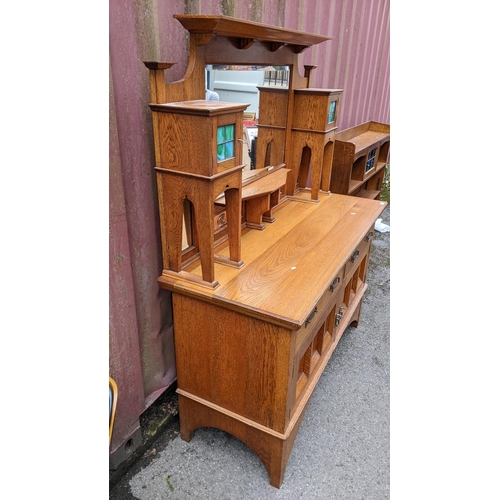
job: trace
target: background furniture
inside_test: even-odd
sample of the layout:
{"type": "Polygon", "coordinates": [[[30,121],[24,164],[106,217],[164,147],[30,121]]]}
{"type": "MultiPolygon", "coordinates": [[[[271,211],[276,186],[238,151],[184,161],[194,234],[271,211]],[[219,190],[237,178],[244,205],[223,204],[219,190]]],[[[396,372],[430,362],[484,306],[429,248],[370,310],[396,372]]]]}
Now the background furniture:
{"type": "Polygon", "coordinates": [[[342,131],[336,134],[335,141],[334,154],[330,187],[331,192],[375,199],[379,199],[389,155],[390,139],[390,125],[370,121],[342,131]]]}

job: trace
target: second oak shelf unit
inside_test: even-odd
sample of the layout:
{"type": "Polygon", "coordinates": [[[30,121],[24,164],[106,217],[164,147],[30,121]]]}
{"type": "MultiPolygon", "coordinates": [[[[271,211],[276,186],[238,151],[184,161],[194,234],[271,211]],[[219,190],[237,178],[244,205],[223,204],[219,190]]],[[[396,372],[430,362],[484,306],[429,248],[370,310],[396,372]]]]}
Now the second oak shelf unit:
{"type": "Polygon", "coordinates": [[[374,199],[379,199],[386,168],[389,158],[390,136],[390,125],[378,122],[370,121],[336,133],[335,139],[334,154],[330,187],[330,192],[374,199]]]}

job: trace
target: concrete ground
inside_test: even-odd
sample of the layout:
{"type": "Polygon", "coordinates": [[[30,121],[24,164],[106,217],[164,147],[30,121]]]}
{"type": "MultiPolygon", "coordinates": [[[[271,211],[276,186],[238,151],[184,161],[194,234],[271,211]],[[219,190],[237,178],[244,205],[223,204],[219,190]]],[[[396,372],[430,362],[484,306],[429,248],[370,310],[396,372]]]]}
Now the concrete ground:
{"type": "MultiPolygon", "coordinates": [[[[110,500],[193,499],[207,500],[318,499],[375,500],[389,499],[390,467],[390,443],[389,439],[390,411],[390,232],[382,233],[375,231],[367,279],[368,287],[364,299],[358,328],[348,327],[327,365],[312,396],[290,455],[281,489],[270,486],[267,471],[257,456],[245,445],[230,435],[215,429],[198,429],[189,444],[181,440],[177,418],[110,491],[110,500]]],[[[381,216],[383,224],[390,224],[390,205],[381,216]]]]}

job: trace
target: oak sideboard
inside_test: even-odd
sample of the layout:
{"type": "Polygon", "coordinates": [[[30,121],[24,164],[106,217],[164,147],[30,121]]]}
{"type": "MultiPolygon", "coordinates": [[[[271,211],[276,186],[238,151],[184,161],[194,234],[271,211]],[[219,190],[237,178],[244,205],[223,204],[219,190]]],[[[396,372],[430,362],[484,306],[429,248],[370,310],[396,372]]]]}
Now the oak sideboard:
{"type": "MultiPolygon", "coordinates": [[[[325,366],[346,328],[358,322],[364,293],[367,287],[365,282],[375,221],[386,206],[385,202],[333,194],[320,194],[320,205],[291,200],[284,201],[274,212],[275,222],[262,231],[247,229],[242,232],[242,259],[245,264],[241,269],[215,264],[219,286],[214,290],[168,276],[159,277],[160,286],[172,291],[181,437],[188,442],[197,428],[206,426],[221,429],[237,437],[258,455],[267,468],[272,486],[280,487],[289,455],[309,400],[325,366]]],[[[187,270],[192,273],[202,272],[197,262],[187,270]]],[[[229,256],[227,242],[218,251],[229,256]]]]}
{"type": "Polygon", "coordinates": [[[172,302],[181,438],[189,442],[197,428],[206,426],[221,429],[241,440],[259,456],[268,471],[271,485],[279,488],[283,481],[286,464],[310,398],[327,363],[347,326],[357,326],[360,316],[375,222],[387,205],[383,201],[331,193],[332,160],[341,89],[310,89],[311,65],[299,71],[298,56],[310,46],[327,41],[327,37],[222,16],[175,15],[190,34],[190,58],[184,79],[166,84],[164,73],[175,63],[145,61],[150,78],[152,120],[156,166],[163,268],[158,284],[172,293],[172,302]],[[243,162],[243,114],[248,104],[205,100],[205,68],[207,64],[247,64],[290,68],[287,88],[261,90],[263,112],[255,172],[247,171],[243,162]]]}

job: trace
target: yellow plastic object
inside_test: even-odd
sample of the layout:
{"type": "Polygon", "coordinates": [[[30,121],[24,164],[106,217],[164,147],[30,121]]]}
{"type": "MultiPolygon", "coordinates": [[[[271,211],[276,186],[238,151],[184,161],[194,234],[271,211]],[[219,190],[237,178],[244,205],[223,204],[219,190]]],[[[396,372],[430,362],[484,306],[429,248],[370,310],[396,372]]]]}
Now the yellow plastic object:
{"type": "Polygon", "coordinates": [[[109,444],[111,441],[116,411],[118,392],[118,388],[116,382],[109,376],[109,399],[110,397],[109,404],[110,411],[109,422],[109,444]]]}

